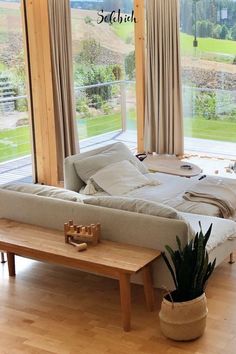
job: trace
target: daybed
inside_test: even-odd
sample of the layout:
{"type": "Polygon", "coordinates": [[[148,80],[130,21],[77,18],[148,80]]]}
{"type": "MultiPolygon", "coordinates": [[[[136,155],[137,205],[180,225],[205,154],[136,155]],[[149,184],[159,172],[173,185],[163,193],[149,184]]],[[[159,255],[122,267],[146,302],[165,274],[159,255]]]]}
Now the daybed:
{"type": "MultiPolygon", "coordinates": [[[[155,202],[150,206],[140,207],[140,200],[134,203],[134,211],[121,210],[111,207],[99,206],[87,204],[87,198],[95,199],[78,193],[84,184],[77,174],[75,167],[75,163],[83,154],[65,159],[65,185],[67,190],[58,189],[45,186],[33,185],[11,185],[0,187],[0,218],[6,218],[37,225],[63,230],[63,224],[72,218],[78,224],[102,223],[102,238],[127,243],[154,248],[163,251],[166,244],[174,248],[176,244],[176,234],[180,237],[182,244],[186,244],[195,231],[199,229],[198,224],[200,220],[205,231],[213,223],[212,235],[208,247],[211,259],[217,257],[217,266],[236,249],[236,223],[231,220],[227,220],[212,216],[184,213],[180,213],[169,207],[155,202]],[[152,211],[153,216],[145,214],[145,208],[152,211]]],[[[163,260],[159,259],[156,263],[154,269],[154,283],[156,287],[165,286],[171,289],[172,285],[170,277],[163,260]]],[[[125,208],[128,199],[128,206],[133,206],[132,198],[128,198],[124,201],[125,208]]],[[[89,152],[85,156],[91,156],[94,152],[89,152]]],[[[100,153],[104,148],[95,150],[100,153]]],[[[104,193],[100,191],[101,196],[104,193]]]]}

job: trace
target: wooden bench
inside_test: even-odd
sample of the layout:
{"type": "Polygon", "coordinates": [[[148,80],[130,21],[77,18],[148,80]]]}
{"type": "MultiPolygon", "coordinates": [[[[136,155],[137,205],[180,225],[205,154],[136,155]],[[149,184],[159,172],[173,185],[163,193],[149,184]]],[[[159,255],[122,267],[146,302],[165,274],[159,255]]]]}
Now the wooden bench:
{"type": "Polygon", "coordinates": [[[154,293],[152,283],[152,279],[151,268],[152,262],[160,256],[160,252],[156,250],[108,241],[103,240],[96,246],[90,246],[85,252],[77,252],[76,248],[68,244],[65,244],[63,230],[62,232],[5,219],[0,219],[0,249],[7,253],[9,276],[15,276],[15,254],[29,258],[58,264],[96,273],[101,275],[113,277],[119,280],[120,290],[120,296],[123,319],[123,329],[128,332],[131,328],[130,322],[131,316],[131,296],[130,279],[131,275],[140,272],[142,273],[146,303],[149,311],[154,311],[154,293]]]}

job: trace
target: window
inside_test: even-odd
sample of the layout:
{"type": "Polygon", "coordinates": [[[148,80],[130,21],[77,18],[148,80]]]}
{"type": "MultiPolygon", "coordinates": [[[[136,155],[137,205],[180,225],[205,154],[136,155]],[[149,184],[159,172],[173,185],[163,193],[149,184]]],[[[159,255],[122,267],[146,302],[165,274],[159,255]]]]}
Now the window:
{"type": "Polygon", "coordinates": [[[0,184],[3,183],[21,179],[30,181],[32,177],[30,133],[28,108],[27,104],[25,66],[23,48],[22,25],[21,21],[20,4],[18,1],[12,1],[0,1],[0,184]]]}
{"type": "Polygon", "coordinates": [[[183,97],[185,128],[185,145],[187,150],[195,150],[218,155],[236,155],[236,42],[236,0],[181,0],[181,39],[182,61],[183,83],[183,97]]]}
{"type": "Polygon", "coordinates": [[[115,139],[120,139],[126,142],[136,144],[136,98],[135,71],[134,38],[134,22],[124,22],[126,13],[132,15],[133,5],[133,0],[121,1],[103,1],[99,0],[95,1],[75,1],[71,0],[74,75],[74,81],[76,101],[76,110],[77,114],[76,119],[81,148],[98,143],[115,139]],[[116,11],[117,17],[119,8],[121,10],[119,19],[123,18],[123,23],[110,23],[108,17],[105,21],[105,15],[110,15],[112,11],[116,11]]]}

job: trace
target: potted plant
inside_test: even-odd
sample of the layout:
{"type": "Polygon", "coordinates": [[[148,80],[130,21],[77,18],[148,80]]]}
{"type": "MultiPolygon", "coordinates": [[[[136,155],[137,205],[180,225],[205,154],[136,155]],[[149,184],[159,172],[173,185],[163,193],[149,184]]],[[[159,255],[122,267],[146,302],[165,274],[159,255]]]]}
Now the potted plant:
{"type": "Polygon", "coordinates": [[[216,259],[211,263],[209,260],[206,245],[212,230],[212,224],[204,236],[200,223],[200,232],[196,234],[194,238],[183,248],[181,244],[180,239],[176,237],[178,249],[174,250],[168,246],[165,247],[171,258],[173,265],[172,265],[164,252],[162,255],[173,279],[176,289],[168,294],[163,299],[159,316],[161,329],[164,335],[169,338],[180,341],[185,341],[195,339],[201,336],[204,332],[206,324],[207,311],[207,306],[205,292],[207,281],[211,275],[215,267],[216,259]]]}

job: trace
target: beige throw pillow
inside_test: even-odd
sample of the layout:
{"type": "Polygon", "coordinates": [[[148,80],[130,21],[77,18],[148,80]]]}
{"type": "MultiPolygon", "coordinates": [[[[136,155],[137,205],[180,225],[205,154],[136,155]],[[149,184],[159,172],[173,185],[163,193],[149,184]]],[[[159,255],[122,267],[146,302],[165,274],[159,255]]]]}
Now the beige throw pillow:
{"type": "Polygon", "coordinates": [[[131,191],[144,186],[149,185],[153,185],[154,182],[141,173],[133,164],[126,160],[111,164],[105,167],[92,176],[91,179],[93,181],[106,192],[111,195],[123,195],[131,191]]]}
{"type": "Polygon", "coordinates": [[[148,173],[146,166],[137,159],[131,152],[128,147],[121,143],[116,144],[109,147],[104,147],[103,151],[97,154],[88,157],[82,158],[78,154],[78,160],[74,164],[77,174],[86,184],[90,178],[97,172],[103,168],[113,163],[119,162],[125,160],[129,161],[138,169],[140,173],[144,174],[148,173]]]}
{"type": "Polygon", "coordinates": [[[71,191],[61,188],[54,187],[50,186],[37,184],[15,183],[8,183],[0,188],[12,191],[24,193],[47,197],[55,198],[70,201],[80,202],[83,203],[83,197],[76,192],[71,191]]]}
{"type": "Polygon", "coordinates": [[[94,197],[86,198],[84,201],[85,204],[89,204],[104,207],[123,210],[133,212],[145,214],[155,216],[174,219],[184,219],[175,209],[160,203],[145,200],[136,198],[107,196],[101,196],[99,197],[94,197]]]}

